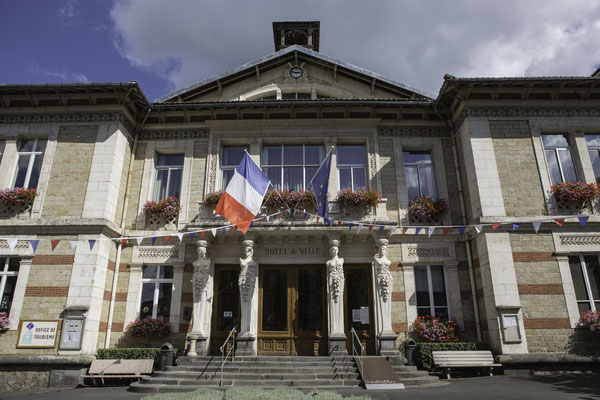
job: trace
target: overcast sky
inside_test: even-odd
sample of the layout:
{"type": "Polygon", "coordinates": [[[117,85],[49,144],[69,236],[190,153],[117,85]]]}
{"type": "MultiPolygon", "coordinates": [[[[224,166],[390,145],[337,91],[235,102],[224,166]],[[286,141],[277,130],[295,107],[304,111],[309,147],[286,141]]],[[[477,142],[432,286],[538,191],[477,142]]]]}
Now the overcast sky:
{"type": "Polygon", "coordinates": [[[500,1],[466,0],[410,1],[390,0],[53,0],[0,0],[0,35],[0,83],[117,82],[137,80],[151,101],[174,90],[274,52],[271,22],[290,20],[319,20],[321,24],[320,52],[381,74],[436,95],[446,73],[461,77],[488,76],[589,76],[600,64],[600,0],[504,0],[500,1]]]}

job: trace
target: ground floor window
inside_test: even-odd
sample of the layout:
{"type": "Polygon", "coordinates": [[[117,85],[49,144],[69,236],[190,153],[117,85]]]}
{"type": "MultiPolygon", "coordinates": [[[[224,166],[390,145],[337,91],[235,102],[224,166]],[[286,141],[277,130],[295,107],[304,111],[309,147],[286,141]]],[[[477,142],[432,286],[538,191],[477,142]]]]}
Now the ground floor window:
{"type": "Polygon", "coordinates": [[[142,286],[140,308],[140,319],[149,318],[157,318],[169,320],[173,287],[173,266],[164,266],[148,265],[143,267],[142,278],[142,286]]]}
{"type": "Polygon", "coordinates": [[[579,256],[569,256],[569,264],[577,301],[579,312],[582,313],[591,310],[600,310],[600,264],[598,255],[579,255],[579,256]]]}
{"type": "Polygon", "coordinates": [[[19,266],[19,258],[0,258],[0,312],[5,312],[9,314],[13,299],[18,276],[19,266]]]}
{"type": "Polygon", "coordinates": [[[415,283],[417,302],[417,310],[418,316],[427,316],[427,315],[439,317],[446,320],[450,317],[449,313],[445,280],[444,270],[442,265],[420,265],[414,267],[415,283]]]}

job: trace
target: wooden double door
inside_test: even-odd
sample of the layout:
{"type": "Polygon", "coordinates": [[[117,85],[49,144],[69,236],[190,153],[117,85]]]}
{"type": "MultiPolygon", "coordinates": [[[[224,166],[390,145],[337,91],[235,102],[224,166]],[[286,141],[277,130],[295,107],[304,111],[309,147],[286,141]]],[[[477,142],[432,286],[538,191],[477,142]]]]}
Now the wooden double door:
{"type": "Polygon", "coordinates": [[[326,355],[327,351],[326,284],[326,272],[324,266],[304,266],[261,266],[259,276],[258,352],[265,355],[326,355]]]}

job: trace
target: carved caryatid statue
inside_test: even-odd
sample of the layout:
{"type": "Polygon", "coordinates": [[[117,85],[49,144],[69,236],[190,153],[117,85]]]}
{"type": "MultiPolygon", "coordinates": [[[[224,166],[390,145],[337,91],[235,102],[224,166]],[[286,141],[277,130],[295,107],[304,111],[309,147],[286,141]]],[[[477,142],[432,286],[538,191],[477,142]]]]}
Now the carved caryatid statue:
{"type": "Polygon", "coordinates": [[[254,300],[256,282],[257,280],[258,264],[253,260],[254,250],[253,248],[254,244],[254,240],[245,240],[242,242],[243,250],[243,258],[240,258],[240,272],[238,281],[241,300],[241,309],[242,307],[240,337],[250,337],[254,335],[251,322],[252,322],[252,304],[254,300]]]}
{"type": "Polygon", "coordinates": [[[381,327],[380,335],[390,335],[395,336],[391,324],[391,295],[393,287],[393,278],[389,268],[391,262],[387,257],[387,251],[388,239],[378,239],[376,243],[378,247],[377,253],[373,256],[372,266],[374,270],[375,274],[378,292],[378,296],[377,300],[379,304],[381,327]]]}
{"type": "Polygon", "coordinates": [[[330,295],[329,303],[330,317],[330,336],[344,336],[344,324],[343,295],[345,279],[343,267],[344,259],[339,257],[339,250],[340,240],[334,239],[330,241],[330,258],[326,263],[327,269],[328,283],[330,295]]]}
{"type": "Polygon", "coordinates": [[[199,240],[197,243],[197,253],[198,257],[193,263],[194,270],[192,279],[193,289],[194,311],[193,327],[192,331],[193,333],[204,334],[204,325],[205,315],[207,311],[207,298],[206,294],[208,281],[210,276],[210,268],[212,261],[207,256],[207,241],[199,240]]]}

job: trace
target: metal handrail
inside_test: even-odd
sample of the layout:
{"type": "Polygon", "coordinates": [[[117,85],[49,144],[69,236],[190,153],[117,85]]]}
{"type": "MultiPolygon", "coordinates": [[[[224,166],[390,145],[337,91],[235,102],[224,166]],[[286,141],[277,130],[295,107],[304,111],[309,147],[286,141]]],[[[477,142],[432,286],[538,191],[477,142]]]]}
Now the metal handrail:
{"type": "Polygon", "coordinates": [[[236,327],[234,326],[225,340],[223,344],[220,348],[221,354],[221,373],[220,386],[224,386],[223,385],[224,365],[231,354],[232,356],[232,361],[235,361],[235,354],[234,350],[235,346],[235,339],[236,327]],[[232,345],[226,356],[225,351],[226,346],[230,339],[232,337],[232,345]]]}
{"type": "Polygon", "coordinates": [[[352,353],[353,357],[357,357],[360,363],[361,369],[362,372],[363,362],[361,357],[364,355],[365,351],[364,347],[361,342],[353,326],[352,328],[351,326],[350,330],[352,334],[352,353]],[[354,341],[355,337],[358,344],[360,348],[360,354],[357,352],[354,341]]]}

